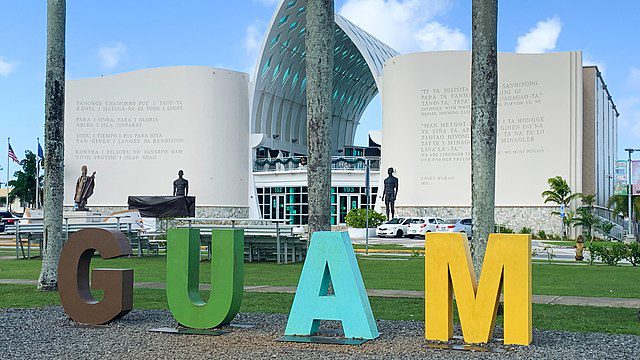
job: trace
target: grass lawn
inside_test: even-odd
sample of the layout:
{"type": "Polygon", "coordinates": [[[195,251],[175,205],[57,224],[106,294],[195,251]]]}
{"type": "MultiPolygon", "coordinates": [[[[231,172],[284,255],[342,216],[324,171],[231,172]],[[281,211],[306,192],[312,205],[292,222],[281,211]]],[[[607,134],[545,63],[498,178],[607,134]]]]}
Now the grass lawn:
{"type": "MultiPolygon", "coordinates": [[[[588,265],[574,266],[542,263],[533,263],[533,293],[539,295],[564,295],[598,297],[640,298],[640,267],[621,266],[615,267],[600,265],[588,265]]],[[[369,259],[358,259],[366,287],[372,289],[424,290],[424,258],[409,258],[405,260],[369,259]]],[[[301,263],[285,265],[278,265],[274,263],[245,263],[245,285],[296,286],[302,267],[301,263]]],[[[165,282],[166,267],[164,255],[141,258],[116,259],[105,261],[96,257],[92,262],[92,267],[119,268],[133,268],[136,282],[165,282]]],[[[40,260],[0,260],[0,279],[37,279],[41,265],[40,260]]],[[[200,282],[210,283],[210,267],[208,262],[202,262],[200,270],[201,277],[200,282]]]]}
{"type": "MultiPolygon", "coordinates": [[[[632,309],[604,308],[552,305],[543,305],[533,304],[533,326],[538,329],[546,329],[585,332],[598,332],[640,335],[640,324],[638,323],[636,310],[632,309]]],[[[19,285],[1,285],[0,290],[0,308],[29,308],[53,305],[59,305],[58,293],[43,293],[36,290],[33,286],[19,285]]],[[[407,320],[424,321],[424,299],[395,299],[371,297],[370,300],[374,314],[377,319],[390,320],[407,320]]],[[[293,294],[259,293],[244,293],[241,312],[259,312],[288,314],[293,300],[293,294]]],[[[165,290],[145,289],[134,289],[134,307],[138,309],[167,309],[165,290]]],[[[497,323],[502,324],[502,317],[498,316],[497,323]]],[[[208,296],[208,292],[203,292],[204,299],[208,296]]]]}

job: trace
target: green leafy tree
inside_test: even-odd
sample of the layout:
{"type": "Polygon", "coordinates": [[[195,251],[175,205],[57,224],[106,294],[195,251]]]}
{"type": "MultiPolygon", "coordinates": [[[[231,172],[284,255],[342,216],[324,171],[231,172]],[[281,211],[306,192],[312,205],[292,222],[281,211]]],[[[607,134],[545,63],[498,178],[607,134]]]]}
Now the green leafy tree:
{"type": "MultiPolygon", "coordinates": [[[[608,202],[608,207],[614,211],[618,214],[622,214],[622,216],[627,217],[628,215],[628,195],[612,195],[608,202]]],[[[640,197],[637,196],[632,198],[632,203],[635,222],[640,219],[640,197]]]]}
{"type": "MultiPolygon", "coordinates": [[[[22,170],[16,171],[14,174],[15,180],[9,181],[9,186],[13,188],[9,194],[9,199],[11,203],[16,198],[20,199],[22,204],[30,206],[35,204],[37,167],[36,156],[33,152],[27,150],[25,153],[25,158],[20,163],[22,170]]],[[[40,183],[42,183],[42,175],[40,178],[40,183]]],[[[40,189],[40,193],[42,193],[42,186],[40,189]]]]}
{"type": "MultiPolygon", "coordinates": [[[[565,179],[559,176],[548,179],[549,189],[541,193],[545,203],[554,203],[568,207],[572,201],[582,196],[580,193],[573,193],[565,179]]],[[[563,237],[566,237],[566,225],[564,219],[562,223],[563,231],[563,237]]],[[[559,215],[558,210],[551,213],[554,214],[559,215]]]]}
{"type": "Polygon", "coordinates": [[[585,238],[591,245],[593,238],[593,228],[599,224],[599,220],[590,207],[582,207],[576,210],[577,215],[572,222],[574,227],[581,226],[583,227],[583,233],[585,233],[585,238]]]}

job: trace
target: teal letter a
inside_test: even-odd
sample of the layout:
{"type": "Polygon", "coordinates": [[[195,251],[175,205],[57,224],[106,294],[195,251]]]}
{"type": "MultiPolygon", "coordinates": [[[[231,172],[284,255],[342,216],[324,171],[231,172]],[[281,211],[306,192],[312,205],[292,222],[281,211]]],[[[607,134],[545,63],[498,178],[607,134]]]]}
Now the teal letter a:
{"type": "Polygon", "coordinates": [[[294,335],[309,336],[316,333],[320,324],[320,320],[336,320],[341,321],[346,338],[376,339],[379,335],[351,242],[347,233],[329,232],[314,232],[301,275],[284,335],[294,335]],[[333,285],[334,295],[328,295],[329,282],[333,285]]]}
{"type": "Polygon", "coordinates": [[[209,329],[230,323],[238,312],[242,301],[244,277],[244,239],[243,230],[231,229],[212,230],[211,291],[210,299],[205,303],[200,296],[199,286],[200,238],[199,229],[169,229],[167,239],[167,299],[170,310],[176,320],[183,326],[198,329],[209,329]]]}

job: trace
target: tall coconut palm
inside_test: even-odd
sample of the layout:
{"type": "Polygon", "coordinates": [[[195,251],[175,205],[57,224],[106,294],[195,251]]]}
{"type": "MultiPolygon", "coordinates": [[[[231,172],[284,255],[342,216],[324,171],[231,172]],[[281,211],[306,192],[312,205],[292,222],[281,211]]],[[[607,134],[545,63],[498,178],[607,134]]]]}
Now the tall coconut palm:
{"type": "Polygon", "coordinates": [[[46,78],[45,89],[46,93],[45,104],[45,148],[44,169],[45,173],[44,186],[44,236],[42,252],[42,267],[38,282],[38,289],[45,291],[56,291],[58,286],[58,277],[57,270],[64,239],[62,228],[63,218],[64,166],[64,116],[65,94],[65,40],[66,6],[65,0],[47,0],[47,25],[46,78]]]}
{"type": "Polygon", "coordinates": [[[330,201],[331,185],[330,127],[332,116],[332,102],[331,95],[333,87],[334,9],[334,0],[307,0],[305,40],[307,88],[306,86],[307,106],[308,181],[308,197],[309,211],[308,215],[309,235],[316,231],[325,231],[331,229],[331,205],[330,201]]]}
{"type": "Polygon", "coordinates": [[[497,56],[497,0],[472,0],[472,64],[471,95],[472,99],[471,120],[471,160],[472,182],[472,219],[473,223],[472,248],[472,257],[477,276],[479,276],[489,235],[494,230],[496,140],[497,124],[497,93],[498,79],[497,56]]]}
{"type": "MultiPolygon", "coordinates": [[[[573,193],[565,179],[559,176],[547,179],[550,189],[541,193],[545,203],[554,203],[568,207],[572,201],[583,196],[579,193],[573,193]]],[[[566,237],[566,229],[565,222],[563,219],[562,226],[563,238],[566,237]]],[[[558,212],[553,210],[552,214],[561,214],[558,212]]]]}

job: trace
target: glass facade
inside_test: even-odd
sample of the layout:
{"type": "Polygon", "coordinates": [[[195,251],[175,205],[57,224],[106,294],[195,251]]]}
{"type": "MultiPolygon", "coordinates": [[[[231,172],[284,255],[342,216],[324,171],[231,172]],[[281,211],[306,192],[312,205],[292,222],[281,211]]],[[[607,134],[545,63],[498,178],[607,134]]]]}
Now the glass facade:
{"type": "MultiPolygon", "coordinates": [[[[263,219],[286,219],[290,220],[289,224],[296,225],[306,225],[308,222],[308,191],[306,186],[293,186],[289,187],[261,187],[257,188],[258,200],[259,208],[263,219]]],[[[367,201],[366,192],[366,187],[353,186],[332,187],[331,194],[331,221],[332,225],[340,225],[345,224],[345,216],[350,210],[360,208],[366,208],[367,201]]],[[[370,209],[374,207],[378,188],[372,187],[370,197],[370,209]]]]}

